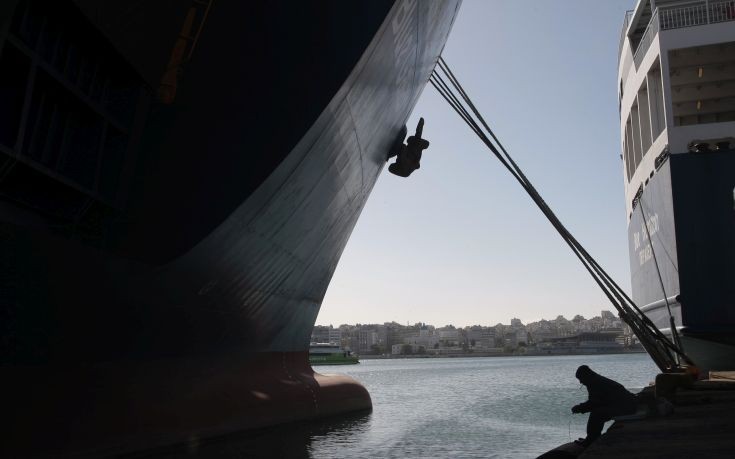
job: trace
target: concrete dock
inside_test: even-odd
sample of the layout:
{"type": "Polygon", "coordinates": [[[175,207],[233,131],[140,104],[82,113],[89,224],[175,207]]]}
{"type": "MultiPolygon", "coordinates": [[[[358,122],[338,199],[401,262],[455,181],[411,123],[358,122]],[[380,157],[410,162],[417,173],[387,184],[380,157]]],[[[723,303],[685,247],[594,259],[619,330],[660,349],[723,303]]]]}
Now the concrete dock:
{"type": "Polygon", "coordinates": [[[677,390],[674,399],[674,412],[666,416],[658,416],[632,421],[618,421],[599,439],[577,457],[591,459],[628,457],[643,458],[689,458],[696,457],[719,458],[735,458],[735,371],[712,376],[709,380],[696,382],[689,388],[677,390]]]}

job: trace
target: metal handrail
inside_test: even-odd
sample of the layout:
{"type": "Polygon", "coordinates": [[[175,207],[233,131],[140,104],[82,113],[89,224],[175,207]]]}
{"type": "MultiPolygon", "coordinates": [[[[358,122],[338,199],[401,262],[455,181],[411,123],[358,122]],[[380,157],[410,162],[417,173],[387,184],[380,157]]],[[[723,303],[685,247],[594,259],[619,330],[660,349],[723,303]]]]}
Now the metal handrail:
{"type": "MultiPolygon", "coordinates": [[[[717,2],[708,2],[704,1],[689,6],[656,8],[647,26],[643,36],[634,54],[635,68],[639,67],[655,36],[661,30],[668,30],[717,23],[731,21],[735,21],[735,0],[728,0],[717,2]]],[[[627,24],[630,20],[627,12],[624,29],[627,30],[627,24]]],[[[622,50],[623,37],[621,37],[621,52],[622,50]]]]}
{"type": "Polygon", "coordinates": [[[725,1],[709,4],[709,12],[708,18],[710,23],[715,23],[731,21],[735,20],[735,1],[731,0],[729,1],[725,1]]]}
{"type": "Polygon", "coordinates": [[[660,26],[661,30],[667,30],[723,22],[731,21],[735,20],[735,0],[724,0],[726,1],[712,2],[702,1],[692,5],[677,7],[662,7],[660,14],[660,26]]]}
{"type": "Polygon", "coordinates": [[[656,8],[649,22],[637,48],[634,55],[634,62],[637,70],[640,65],[654,38],[659,33],[659,9],[656,8]]]}
{"type": "Polygon", "coordinates": [[[634,10],[627,10],[625,14],[624,22],[623,23],[620,34],[619,46],[618,59],[619,59],[622,52],[623,45],[627,37],[627,30],[634,12],[634,10]]]}
{"type": "Polygon", "coordinates": [[[662,9],[660,14],[661,22],[660,26],[662,30],[669,30],[679,28],[708,24],[708,12],[707,5],[703,3],[695,5],[675,8],[670,8],[662,9]]]}

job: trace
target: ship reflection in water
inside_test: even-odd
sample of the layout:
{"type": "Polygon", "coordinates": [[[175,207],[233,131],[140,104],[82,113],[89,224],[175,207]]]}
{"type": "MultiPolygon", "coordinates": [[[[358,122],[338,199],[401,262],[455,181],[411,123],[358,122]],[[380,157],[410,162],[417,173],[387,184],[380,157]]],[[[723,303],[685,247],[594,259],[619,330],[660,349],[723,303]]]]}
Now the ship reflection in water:
{"type": "Polygon", "coordinates": [[[300,422],[206,440],[192,439],[186,444],[139,453],[124,457],[133,458],[153,458],[157,459],[176,458],[212,458],[216,459],[245,458],[265,458],[276,457],[302,459],[300,458],[325,457],[314,453],[321,443],[328,442],[331,448],[360,442],[360,438],[366,435],[371,428],[372,414],[368,412],[358,414],[347,415],[338,418],[312,422],[300,422]]]}
{"type": "Polygon", "coordinates": [[[574,356],[365,360],[360,365],[340,366],[315,366],[316,372],[345,374],[359,381],[370,391],[374,410],[357,416],[281,426],[204,442],[193,441],[176,449],[161,450],[134,457],[193,458],[291,457],[300,458],[425,458],[429,457],[494,458],[535,457],[561,443],[584,436],[586,416],[570,414],[570,407],[587,399],[587,394],[573,375],[577,367],[584,363],[604,375],[617,380],[635,393],[650,382],[658,372],[647,354],[574,356]]]}

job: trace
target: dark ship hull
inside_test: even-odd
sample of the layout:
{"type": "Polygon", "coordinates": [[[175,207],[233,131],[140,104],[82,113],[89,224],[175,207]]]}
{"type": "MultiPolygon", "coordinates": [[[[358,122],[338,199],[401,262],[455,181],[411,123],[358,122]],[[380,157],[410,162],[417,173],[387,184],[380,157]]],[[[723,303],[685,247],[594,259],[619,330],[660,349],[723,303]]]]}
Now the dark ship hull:
{"type": "Polygon", "coordinates": [[[0,320],[4,418],[11,426],[0,450],[13,456],[120,452],[371,407],[366,389],[350,379],[314,374],[308,363],[309,336],[331,276],[363,206],[444,45],[459,2],[324,2],[314,5],[241,2],[233,0],[186,2],[7,2],[2,7],[0,171],[0,320]]]}
{"type": "Polygon", "coordinates": [[[633,299],[648,317],[664,332],[671,335],[669,309],[674,319],[685,351],[702,370],[730,370],[735,368],[735,202],[735,157],[731,151],[720,152],[673,154],[661,162],[643,190],[629,224],[629,246],[631,265],[633,299]]]}

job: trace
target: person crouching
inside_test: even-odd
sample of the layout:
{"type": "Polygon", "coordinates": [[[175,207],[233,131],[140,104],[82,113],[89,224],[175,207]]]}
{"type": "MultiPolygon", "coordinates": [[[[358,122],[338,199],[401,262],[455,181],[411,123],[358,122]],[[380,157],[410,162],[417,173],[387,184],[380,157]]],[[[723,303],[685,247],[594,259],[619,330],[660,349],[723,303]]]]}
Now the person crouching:
{"type": "Polygon", "coordinates": [[[637,406],[636,396],[627,390],[619,383],[596,373],[585,365],[581,365],[574,374],[580,383],[586,386],[588,393],[588,400],[571,408],[572,413],[590,413],[587,424],[587,437],[576,442],[583,446],[587,446],[601,435],[605,422],[610,420],[614,417],[636,413],[637,406]]]}

